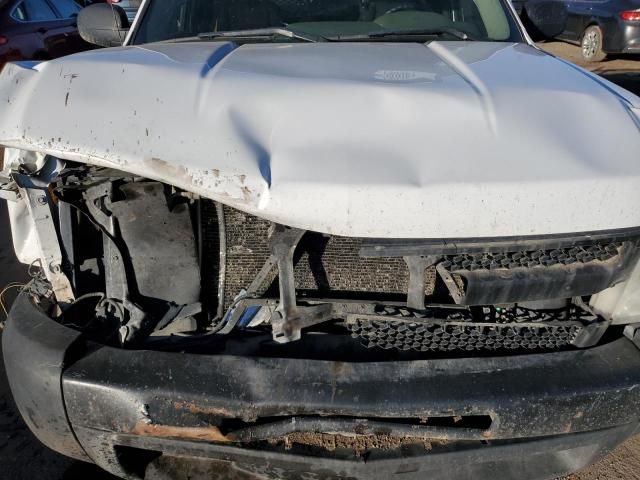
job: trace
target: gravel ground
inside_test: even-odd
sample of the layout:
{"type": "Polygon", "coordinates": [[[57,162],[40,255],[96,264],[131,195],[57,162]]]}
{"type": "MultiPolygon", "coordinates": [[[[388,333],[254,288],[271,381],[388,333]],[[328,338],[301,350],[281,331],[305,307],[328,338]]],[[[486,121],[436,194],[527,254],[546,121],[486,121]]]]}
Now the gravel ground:
{"type": "Polygon", "coordinates": [[[582,61],[579,48],[570,44],[557,42],[539,44],[541,47],[553,54],[566,59],[590,70],[618,84],[639,95],[640,95],[640,56],[613,57],[609,58],[602,62],[594,64],[587,64],[582,61]]]}
{"type": "MultiPolygon", "coordinates": [[[[40,444],[22,422],[10,394],[5,374],[0,365],[0,479],[23,480],[83,480],[89,478],[93,480],[114,479],[94,466],[71,460],[54,453],[40,444]]],[[[636,437],[620,447],[600,462],[587,470],[561,480],[640,480],[640,437],[636,437]]],[[[599,64],[586,66],[592,70],[640,95],[640,59],[614,58],[599,64]]],[[[11,281],[23,281],[27,278],[26,271],[14,258],[8,226],[6,206],[0,201],[0,288],[11,281]]],[[[548,43],[541,46],[554,54],[580,64],[579,51],[576,47],[561,43],[548,43]]]]}

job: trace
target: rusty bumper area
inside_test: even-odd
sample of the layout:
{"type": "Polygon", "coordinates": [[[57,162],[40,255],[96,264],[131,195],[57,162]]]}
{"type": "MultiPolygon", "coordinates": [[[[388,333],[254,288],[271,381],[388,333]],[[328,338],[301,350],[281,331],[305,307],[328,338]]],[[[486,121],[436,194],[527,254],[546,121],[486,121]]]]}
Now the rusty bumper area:
{"type": "Polygon", "coordinates": [[[63,380],[66,408],[75,433],[93,461],[121,475],[137,471],[130,466],[145,460],[144,470],[170,469],[189,456],[206,470],[224,468],[214,461],[232,461],[224,467],[275,478],[299,478],[310,472],[318,478],[389,478],[393,473],[420,476],[449,472],[440,462],[449,457],[459,465],[451,478],[484,478],[500,464],[509,474],[500,478],[537,479],[568,473],[593,461],[637,429],[640,410],[640,351],[625,339],[584,351],[508,357],[375,363],[345,363],[297,359],[198,355],[143,351],[123,351],[104,347],[82,356],[64,372],[63,380]],[[152,457],[141,456],[139,452],[154,452],[152,457]]]}
{"type": "Polygon", "coordinates": [[[5,362],[16,401],[32,429],[46,443],[64,450],[72,446],[102,467],[122,477],[195,478],[227,473],[235,478],[389,478],[396,474],[409,478],[493,478],[526,480],[549,478],[582,468],[637,431],[640,414],[640,350],[624,338],[588,350],[507,357],[352,363],[313,360],[124,350],[88,344],[75,333],[48,319],[23,296],[16,303],[3,338],[5,362]]]}

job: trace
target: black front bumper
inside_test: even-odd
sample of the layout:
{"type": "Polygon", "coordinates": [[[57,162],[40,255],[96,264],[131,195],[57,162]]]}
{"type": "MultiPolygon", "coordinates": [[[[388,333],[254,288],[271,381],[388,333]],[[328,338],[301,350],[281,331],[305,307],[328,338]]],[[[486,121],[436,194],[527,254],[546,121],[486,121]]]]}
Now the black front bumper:
{"type": "Polygon", "coordinates": [[[6,368],[16,401],[29,426],[46,445],[77,458],[87,457],[114,474],[136,478],[144,470],[170,472],[176,478],[218,475],[240,468],[251,479],[253,474],[275,478],[389,478],[397,474],[407,478],[467,478],[534,479],[553,478],[585,467],[638,430],[640,411],[640,351],[625,338],[589,350],[507,357],[375,363],[341,362],[124,350],[87,344],[77,333],[50,320],[23,294],[15,304],[2,339],[6,368]],[[491,427],[482,431],[447,429],[434,429],[434,435],[451,440],[445,447],[420,454],[384,454],[350,458],[310,455],[259,448],[241,448],[235,442],[215,443],[224,422],[250,424],[257,419],[313,418],[316,423],[338,418],[395,419],[445,417],[491,416],[491,427]]]}

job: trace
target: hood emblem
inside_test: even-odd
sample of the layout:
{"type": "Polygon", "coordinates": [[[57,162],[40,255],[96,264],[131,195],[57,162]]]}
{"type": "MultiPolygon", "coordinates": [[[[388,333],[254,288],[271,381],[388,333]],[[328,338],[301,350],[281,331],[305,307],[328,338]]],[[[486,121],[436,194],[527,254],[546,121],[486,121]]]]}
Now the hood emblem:
{"type": "Polygon", "coordinates": [[[437,75],[434,73],[425,72],[409,70],[379,70],[374,73],[374,77],[376,80],[388,82],[407,82],[420,81],[433,82],[437,80],[437,75]]]}

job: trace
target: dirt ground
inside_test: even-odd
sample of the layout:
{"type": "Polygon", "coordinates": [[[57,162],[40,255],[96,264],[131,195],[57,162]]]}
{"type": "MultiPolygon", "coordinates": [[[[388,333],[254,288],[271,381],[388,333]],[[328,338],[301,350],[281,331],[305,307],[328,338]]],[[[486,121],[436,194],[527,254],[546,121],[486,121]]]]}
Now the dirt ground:
{"type": "MultiPolygon", "coordinates": [[[[71,460],[56,454],[41,445],[33,436],[21,420],[10,394],[6,377],[0,363],[0,480],[83,480],[89,478],[93,480],[114,479],[93,466],[71,460]]],[[[636,437],[620,447],[600,462],[585,471],[567,477],[563,480],[640,480],[640,437],[636,437]]],[[[640,95],[640,59],[614,58],[599,64],[586,66],[592,70],[640,95]]],[[[26,271],[14,258],[8,226],[6,206],[0,203],[0,288],[12,281],[22,281],[26,279],[26,271]]],[[[576,47],[560,43],[548,43],[540,46],[555,54],[580,64],[579,51],[576,47]]]]}
{"type": "Polygon", "coordinates": [[[593,64],[588,64],[582,61],[579,48],[570,44],[559,42],[553,42],[551,43],[543,43],[539,46],[555,55],[566,59],[576,64],[586,68],[635,93],[640,95],[640,56],[613,57],[609,58],[602,62],[593,64]]]}
{"type": "Polygon", "coordinates": [[[636,480],[640,479],[640,436],[638,436],[621,446],[605,458],[585,471],[566,477],[561,480],[636,480]]]}

